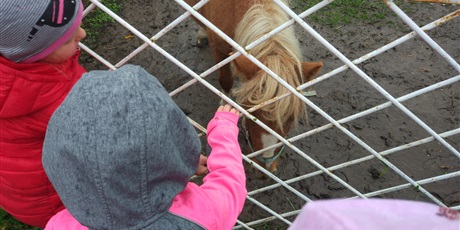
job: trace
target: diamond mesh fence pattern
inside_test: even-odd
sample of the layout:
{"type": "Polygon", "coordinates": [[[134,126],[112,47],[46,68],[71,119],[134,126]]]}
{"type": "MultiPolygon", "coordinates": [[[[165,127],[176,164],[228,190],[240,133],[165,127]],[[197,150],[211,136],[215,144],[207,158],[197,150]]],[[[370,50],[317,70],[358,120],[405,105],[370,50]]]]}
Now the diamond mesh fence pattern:
{"type": "MultiPolygon", "coordinates": [[[[333,1],[325,0],[305,9],[299,6],[302,1],[291,1],[294,6],[287,7],[281,0],[272,0],[289,15],[290,19],[270,33],[246,47],[241,47],[195,11],[209,1],[203,0],[193,7],[181,0],[169,1],[125,1],[125,10],[117,15],[105,6],[103,1],[90,0],[84,14],[88,15],[95,10],[101,10],[117,21],[100,32],[105,39],[87,47],[84,40],[79,45],[85,52],[82,63],[87,69],[115,69],[127,63],[140,65],[159,79],[196,128],[205,147],[205,128],[222,98],[279,139],[279,143],[254,152],[250,150],[242,131],[240,137],[247,174],[248,195],[245,206],[234,229],[287,229],[305,203],[320,199],[343,198],[389,198],[425,201],[460,210],[460,100],[460,43],[459,0],[418,1],[416,11],[400,7],[400,2],[387,0],[379,2],[387,11],[386,17],[393,20],[380,23],[352,22],[332,29],[310,19],[323,12],[333,10],[333,1]],[[261,105],[246,110],[221,92],[215,71],[242,54],[252,61],[259,62],[247,50],[282,30],[293,26],[302,47],[303,58],[308,61],[323,61],[324,67],[315,79],[295,88],[272,73],[273,77],[290,91],[286,96],[292,95],[300,98],[307,106],[309,121],[290,131],[286,137],[282,137],[250,114],[261,105]],[[220,63],[214,63],[209,47],[197,47],[195,41],[198,25],[191,19],[192,14],[231,44],[237,52],[220,63]],[[276,148],[285,145],[276,173],[271,173],[250,159],[266,150],[276,148]]],[[[281,98],[272,98],[271,102],[281,98]]]]}

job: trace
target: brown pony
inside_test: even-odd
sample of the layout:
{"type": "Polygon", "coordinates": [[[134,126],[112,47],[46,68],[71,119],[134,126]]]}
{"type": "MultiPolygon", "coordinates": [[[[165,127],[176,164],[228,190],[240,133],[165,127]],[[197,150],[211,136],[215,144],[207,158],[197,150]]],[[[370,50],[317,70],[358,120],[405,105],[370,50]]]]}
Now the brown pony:
{"type": "MultiPolygon", "coordinates": [[[[245,47],[290,19],[287,14],[277,5],[270,0],[211,0],[201,8],[198,12],[241,46],[245,47]]],[[[301,50],[292,27],[288,27],[255,47],[247,51],[294,88],[313,79],[323,65],[322,62],[301,62],[301,50]]],[[[233,95],[238,103],[247,109],[273,98],[278,97],[289,92],[287,89],[245,57],[241,55],[230,64],[220,68],[218,73],[220,85],[224,92],[233,95]],[[241,84],[231,91],[235,76],[239,76],[241,84]]],[[[273,103],[263,106],[251,114],[271,128],[281,136],[286,136],[292,125],[297,125],[300,119],[306,119],[306,112],[305,105],[297,96],[291,95],[273,103]]],[[[253,152],[278,143],[278,139],[251,120],[246,120],[243,125],[247,131],[249,146],[253,152]]],[[[198,42],[207,37],[215,60],[219,62],[228,57],[234,50],[231,46],[209,28],[203,29],[203,24],[196,20],[202,27],[198,35],[198,42]]],[[[280,153],[282,152],[282,147],[266,151],[251,160],[253,160],[271,172],[276,171],[280,153]]],[[[184,0],[191,6],[195,5],[200,0],[184,0]]]]}

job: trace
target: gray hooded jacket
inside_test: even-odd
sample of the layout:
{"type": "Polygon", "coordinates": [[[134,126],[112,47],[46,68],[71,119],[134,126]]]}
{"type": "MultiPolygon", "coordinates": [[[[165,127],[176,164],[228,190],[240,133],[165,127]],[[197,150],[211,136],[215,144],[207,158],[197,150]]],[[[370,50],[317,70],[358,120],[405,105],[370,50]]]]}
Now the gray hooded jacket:
{"type": "Polygon", "coordinates": [[[43,165],[49,178],[69,212],[82,224],[92,229],[202,229],[198,225],[168,212],[174,197],[184,189],[189,179],[197,169],[201,145],[196,132],[183,113],[169,96],[157,79],[138,66],[127,65],[115,71],[92,71],[84,75],[71,91],[63,103],[56,111],[49,122],[43,150],[43,165]]]}

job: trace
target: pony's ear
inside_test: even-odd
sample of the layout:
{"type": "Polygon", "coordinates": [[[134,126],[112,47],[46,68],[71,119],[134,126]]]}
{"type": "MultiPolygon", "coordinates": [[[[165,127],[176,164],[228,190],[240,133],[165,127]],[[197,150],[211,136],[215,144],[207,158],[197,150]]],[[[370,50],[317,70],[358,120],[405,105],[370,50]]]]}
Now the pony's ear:
{"type": "Polygon", "coordinates": [[[303,75],[305,82],[311,81],[318,73],[323,66],[323,63],[321,62],[302,62],[302,69],[303,75]]]}
{"type": "MultiPolygon", "coordinates": [[[[234,59],[233,62],[234,66],[238,72],[240,72],[246,76],[244,77],[250,78],[256,74],[256,72],[260,70],[260,68],[251,61],[244,56],[245,55],[241,55],[234,59]]],[[[234,53],[233,52],[229,54],[231,55],[234,53]]]]}

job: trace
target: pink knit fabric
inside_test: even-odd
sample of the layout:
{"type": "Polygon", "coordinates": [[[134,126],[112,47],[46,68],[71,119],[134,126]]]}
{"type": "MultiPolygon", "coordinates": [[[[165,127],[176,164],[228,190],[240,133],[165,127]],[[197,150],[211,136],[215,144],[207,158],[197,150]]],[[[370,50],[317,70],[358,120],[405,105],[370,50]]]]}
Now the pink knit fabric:
{"type": "Polygon", "coordinates": [[[446,217],[441,211],[440,207],[434,204],[424,202],[390,199],[336,199],[311,202],[304,206],[289,229],[290,230],[361,230],[371,229],[373,230],[408,230],[412,229],[447,230],[460,230],[460,220],[446,217]]]}

